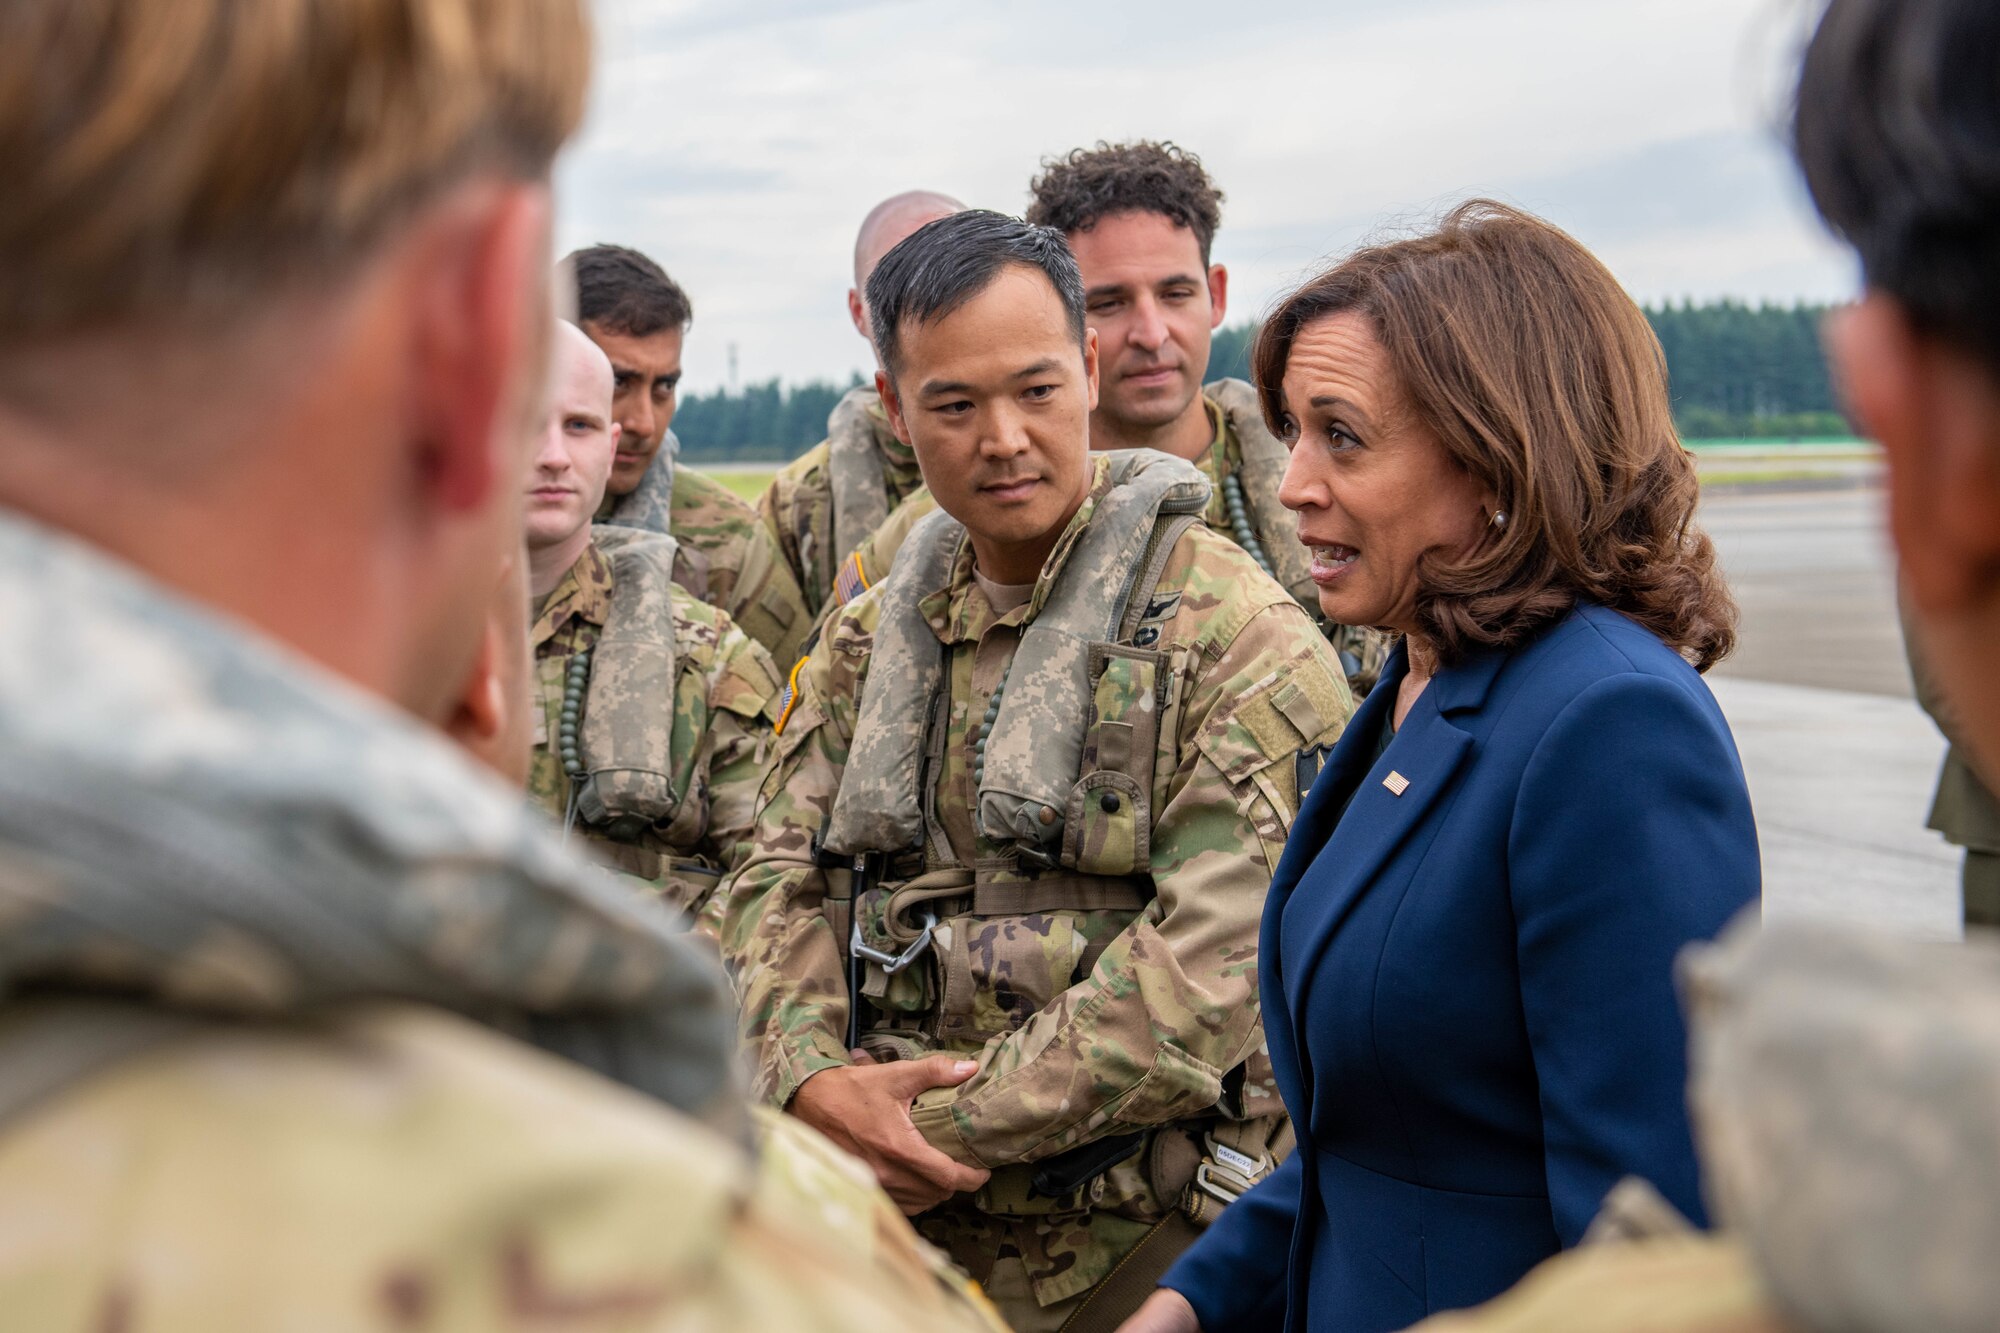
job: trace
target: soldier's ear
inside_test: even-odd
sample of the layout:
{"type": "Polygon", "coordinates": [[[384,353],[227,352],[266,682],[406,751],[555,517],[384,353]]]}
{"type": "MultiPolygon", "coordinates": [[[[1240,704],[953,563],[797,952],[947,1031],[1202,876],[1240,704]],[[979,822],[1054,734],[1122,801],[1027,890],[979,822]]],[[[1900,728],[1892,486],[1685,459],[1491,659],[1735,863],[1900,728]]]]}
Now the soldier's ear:
{"type": "Polygon", "coordinates": [[[477,654],[445,730],[451,739],[477,758],[504,771],[503,757],[494,754],[492,748],[508,729],[507,701],[499,673],[499,647],[493,618],[489,617],[477,654]]]}
{"type": "Polygon", "coordinates": [[[1084,367],[1086,376],[1088,409],[1094,412],[1099,404],[1100,390],[1100,365],[1098,336],[1095,328],[1086,328],[1083,351],[1084,367]]]}
{"type": "Polygon", "coordinates": [[[876,387],[892,429],[898,440],[907,446],[914,447],[903,412],[903,408],[893,380],[886,371],[878,370],[875,379],[876,387]]]}
{"type": "Polygon", "coordinates": [[[1219,328],[1226,318],[1228,285],[1228,271],[1224,265],[1216,264],[1209,267],[1207,281],[1211,305],[1211,330],[1219,328]]]}
{"type": "Polygon", "coordinates": [[[545,186],[471,184],[436,208],[413,238],[398,276],[403,309],[407,311],[412,397],[410,432],[425,504],[447,513],[483,511],[499,488],[517,486],[523,439],[540,403],[547,376],[552,322],[547,267],[551,205],[545,186]]]}

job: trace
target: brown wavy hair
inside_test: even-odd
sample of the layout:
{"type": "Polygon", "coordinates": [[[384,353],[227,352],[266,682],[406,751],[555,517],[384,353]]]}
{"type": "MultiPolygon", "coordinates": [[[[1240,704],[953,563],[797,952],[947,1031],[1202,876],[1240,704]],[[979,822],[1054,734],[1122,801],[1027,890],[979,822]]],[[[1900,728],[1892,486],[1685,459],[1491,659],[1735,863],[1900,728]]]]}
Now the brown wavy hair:
{"type": "Polygon", "coordinates": [[[1491,488],[1508,520],[1463,557],[1426,556],[1419,568],[1418,623],[1447,665],[1482,647],[1513,648],[1584,601],[1630,615],[1704,672],[1733,649],[1737,612],[1709,537],[1693,524],[1699,489],[1692,457],[1681,445],[1670,414],[1664,356],[1648,322],[1608,270],[1572,237],[1537,217],[1486,199],[1456,206],[1431,233],[1362,249],[1287,296],[1265,322],[1253,350],[1253,373],[1268,424],[1285,434],[1281,386],[1291,348],[1303,328],[1339,313],[1360,312],[1368,318],[1395,371],[1407,406],[1461,467],[1491,488]]]}

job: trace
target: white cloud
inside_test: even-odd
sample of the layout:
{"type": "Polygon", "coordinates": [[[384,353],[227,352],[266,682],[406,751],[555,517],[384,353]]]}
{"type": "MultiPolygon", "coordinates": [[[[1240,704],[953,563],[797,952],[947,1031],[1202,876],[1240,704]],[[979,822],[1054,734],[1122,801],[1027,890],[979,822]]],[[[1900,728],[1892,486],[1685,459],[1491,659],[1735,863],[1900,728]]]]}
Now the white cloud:
{"type": "Polygon", "coordinates": [[[563,247],[609,239],[646,249],[688,287],[698,310],[686,361],[692,387],[720,383],[733,342],[744,379],[838,377],[869,363],[842,305],[853,227],[878,198],[915,185],[948,190],[974,203],[1018,212],[1039,158],[1102,138],[1169,137],[1201,153],[1229,197],[1216,257],[1234,268],[1237,314],[1253,313],[1323,260],[1394,218],[1420,218],[1469,193],[1495,193],[1543,212],[1593,246],[1638,296],[1829,297],[1849,291],[1852,271],[1804,208],[1773,130],[1801,13],[1796,0],[1415,0],[1233,4],[1180,0],[1092,5],[1044,0],[977,6],[931,0],[601,0],[599,74],[587,129],[560,169],[563,247]]]}

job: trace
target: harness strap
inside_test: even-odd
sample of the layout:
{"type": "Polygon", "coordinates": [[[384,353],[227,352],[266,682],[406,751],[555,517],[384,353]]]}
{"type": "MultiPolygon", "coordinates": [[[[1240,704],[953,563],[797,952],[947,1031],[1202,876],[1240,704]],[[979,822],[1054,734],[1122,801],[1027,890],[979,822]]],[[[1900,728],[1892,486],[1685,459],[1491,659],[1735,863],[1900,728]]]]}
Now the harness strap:
{"type": "Polygon", "coordinates": [[[974,887],[972,913],[979,916],[1028,916],[1060,911],[1141,911],[1153,896],[1149,882],[1143,887],[1136,881],[1098,877],[1049,875],[1026,881],[980,883],[974,887]]]}

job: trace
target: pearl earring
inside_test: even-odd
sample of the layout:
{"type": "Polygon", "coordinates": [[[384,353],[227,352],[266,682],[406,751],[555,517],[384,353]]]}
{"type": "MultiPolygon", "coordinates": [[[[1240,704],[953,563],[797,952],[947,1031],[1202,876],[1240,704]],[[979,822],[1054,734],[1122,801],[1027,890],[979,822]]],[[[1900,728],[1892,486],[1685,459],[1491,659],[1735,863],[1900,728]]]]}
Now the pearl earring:
{"type": "Polygon", "coordinates": [[[1497,530],[1504,530],[1508,521],[1508,515],[1503,511],[1497,511],[1491,516],[1490,526],[1497,530]]]}

